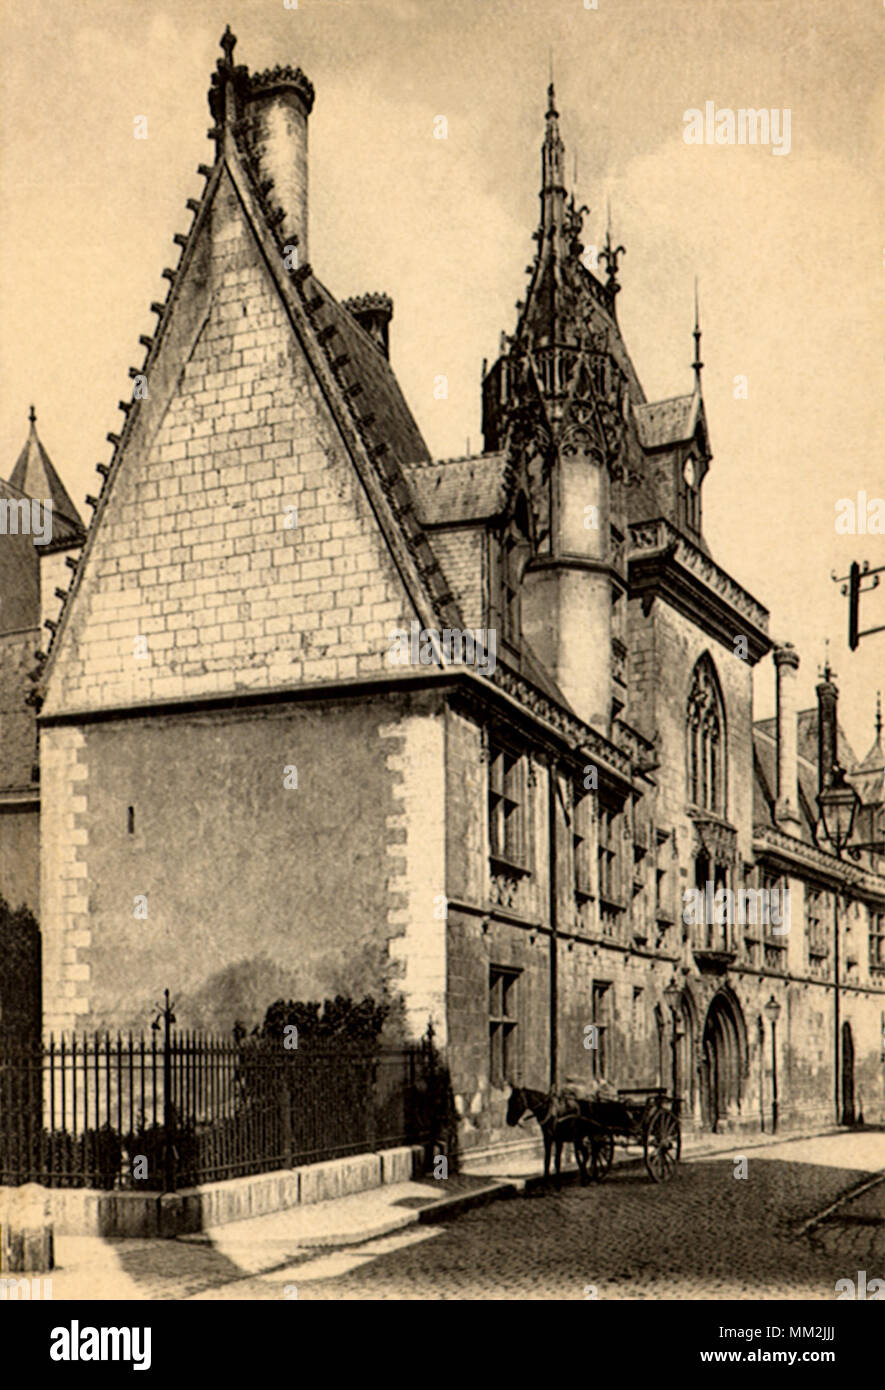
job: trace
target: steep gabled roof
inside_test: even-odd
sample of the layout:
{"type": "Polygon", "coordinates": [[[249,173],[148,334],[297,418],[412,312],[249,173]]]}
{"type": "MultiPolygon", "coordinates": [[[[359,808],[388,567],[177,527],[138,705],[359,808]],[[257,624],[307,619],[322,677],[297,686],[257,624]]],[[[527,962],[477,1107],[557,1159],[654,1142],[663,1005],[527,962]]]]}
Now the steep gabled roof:
{"type": "Polygon", "coordinates": [[[405,475],[415,500],[416,512],[425,526],[451,526],[473,521],[488,520],[502,513],[507,501],[507,462],[505,452],[500,452],[430,463],[412,463],[405,468],[405,475]]]}
{"type": "MultiPolygon", "coordinates": [[[[431,457],[383,352],[343,305],[319,282],[309,263],[291,271],[279,229],[280,213],[268,200],[269,187],[254,149],[249,148],[244,123],[237,115],[237,92],[251,82],[246,68],[232,66],[229,55],[219,62],[216,88],[209,102],[221,123],[211,132],[217,143],[215,165],[199,167],[207,181],[201,201],[188,200],[195,214],[189,233],[175,238],[183,248],[178,268],[163,272],[172,285],[166,303],[155,307],[160,317],[154,336],[143,340],[147,353],[140,373],[131,368],[130,375],[145,375],[150,385],[150,395],[159,397],[172,383],[155,381],[167,331],[222,177],[230,180],[249,228],[298,341],[312,369],[363,486],[410,599],[426,627],[461,627],[460,613],[439,564],[419,524],[402,465],[431,457]]],[[[51,643],[42,681],[44,692],[68,618],[90,560],[92,546],[129,441],[148,398],[121,403],[126,419],[120,433],[108,433],[115,450],[104,479],[86,546],[51,643]]],[[[280,81],[306,78],[280,70],[280,81]]]]}
{"type": "Polygon", "coordinates": [[[40,501],[51,500],[54,518],[61,517],[79,530],[83,531],[83,524],[77,511],[38,436],[36,429],[36,413],[31,406],[29,435],[10,476],[10,483],[23,494],[40,501]]]}
{"type": "Polygon", "coordinates": [[[334,345],[336,354],[342,349],[349,356],[355,380],[359,381],[362,388],[359,405],[362,417],[372,412],[377,420],[384,422],[384,437],[390,449],[401,463],[429,459],[429,451],[403,395],[388,359],[378,345],[343,304],[339,303],[317,278],[313,277],[311,287],[324,301],[321,312],[325,321],[336,325],[339,341],[334,345]]]}
{"type": "MultiPolygon", "coordinates": [[[[818,821],[818,710],[813,708],[797,713],[797,766],[796,770],[798,803],[801,819],[801,839],[808,843],[814,843],[814,828],[818,821]]],[[[773,718],[753,721],[754,775],[753,814],[755,823],[774,823],[774,809],[777,790],[777,720],[773,718]]],[[[842,727],[837,727],[838,760],[843,767],[850,768],[854,766],[854,756],[842,727]]]]}
{"type": "Polygon", "coordinates": [[[864,758],[850,771],[849,779],[863,805],[878,806],[885,802],[885,752],[882,745],[882,733],[883,725],[881,709],[881,696],[877,694],[875,729],[875,737],[873,743],[864,758]]]}
{"type": "MultiPolygon", "coordinates": [[[[29,628],[40,629],[39,554],[31,534],[27,532],[4,534],[0,539],[0,634],[29,628]]],[[[0,497],[14,503],[25,498],[25,494],[11,484],[0,480],[0,497]]]]}
{"type": "Polygon", "coordinates": [[[696,391],[690,394],[678,396],[661,401],[637,405],[634,409],[641,443],[645,449],[654,449],[690,441],[693,437],[697,426],[701,405],[700,394],[696,391]]]}

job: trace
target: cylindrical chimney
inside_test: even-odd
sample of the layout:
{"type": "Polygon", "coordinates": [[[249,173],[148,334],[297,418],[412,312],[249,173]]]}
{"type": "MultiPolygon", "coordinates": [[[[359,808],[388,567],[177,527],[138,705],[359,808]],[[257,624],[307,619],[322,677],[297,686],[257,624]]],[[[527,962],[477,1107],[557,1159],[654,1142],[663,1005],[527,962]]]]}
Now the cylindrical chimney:
{"type": "Polygon", "coordinates": [[[796,675],[800,658],[790,642],[773,650],[777,685],[776,710],[777,772],[777,795],[774,820],[789,834],[798,835],[800,826],[797,787],[798,766],[797,759],[797,710],[796,675]]]}
{"type": "Polygon", "coordinates": [[[314,89],[301,69],[277,68],[249,76],[246,115],[251,124],[251,151],[262,177],[274,180],[267,199],[285,215],[279,229],[283,240],[297,241],[299,266],[308,262],[308,118],[314,101],[314,89]]]}
{"type": "Polygon", "coordinates": [[[837,708],[838,690],[831,678],[832,673],[827,663],[824,670],[822,682],[816,686],[818,701],[818,770],[819,792],[824,790],[828,784],[834,767],[837,762],[837,708]]]}

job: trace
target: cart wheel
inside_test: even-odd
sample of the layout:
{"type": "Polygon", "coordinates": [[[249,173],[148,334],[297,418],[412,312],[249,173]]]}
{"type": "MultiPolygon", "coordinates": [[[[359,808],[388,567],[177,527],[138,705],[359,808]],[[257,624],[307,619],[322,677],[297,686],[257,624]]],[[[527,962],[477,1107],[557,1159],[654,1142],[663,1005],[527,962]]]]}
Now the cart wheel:
{"type": "Polygon", "coordinates": [[[655,1182],[663,1182],[672,1177],[681,1152],[681,1135],[678,1121],[670,1110],[659,1109],[651,1118],[646,1128],[644,1147],[645,1164],[650,1177],[655,1182]]]}
{"type": "Polygon", "coordinates": [[[614,1142],[612,1136],[607,1134],[592,1142],[591,1148],[592,1176],[593,1180],[599,1182],[604,1180],[612,1166],[614,1150],[614,1142]]]}

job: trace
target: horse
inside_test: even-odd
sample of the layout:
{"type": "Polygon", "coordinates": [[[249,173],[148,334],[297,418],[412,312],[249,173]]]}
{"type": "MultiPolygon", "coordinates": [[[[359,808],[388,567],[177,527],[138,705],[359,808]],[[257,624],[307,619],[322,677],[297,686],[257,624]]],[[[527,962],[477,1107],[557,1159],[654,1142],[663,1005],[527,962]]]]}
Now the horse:
{"type": "Polygon", "coordinates": [[[572,1141],[582,1184],[589,1182],[587,1171],[587,1154],[584,1144],[586,1124],[580,1114],[564,1106],[562,1098],[555,1092],[547,1093],[513,1085],[506,1113],[507,1124],[513,1128],[528,1114],[533,1115],[540,1125],[544,1142],[544,1182],[549,1185],[551,1155],[555,1147],[555,1170],[557,1187],[561,1186],[561,1156],[564,1143],[572,1141]]]}

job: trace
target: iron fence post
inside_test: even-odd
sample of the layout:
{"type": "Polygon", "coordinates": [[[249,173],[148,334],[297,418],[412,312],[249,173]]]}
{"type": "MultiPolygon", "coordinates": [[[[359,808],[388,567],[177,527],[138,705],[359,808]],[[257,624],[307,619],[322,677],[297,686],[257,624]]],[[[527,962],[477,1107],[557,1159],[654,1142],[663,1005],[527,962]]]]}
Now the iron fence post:
{"type": "Polygon", "coordinates": [[[164,1025],[163,1069],[164,1191],[175,1192],[177,1175],[176,1170],[174,1136],[174,1120],[175,1108],[172,1101],[171,1028],[175,1020],[168,987],[164,991],[164,1006],[157,1005],[158,1013],[151,1026],[154,1032],[158,1030],[161,1017],[164,1025]]]}

